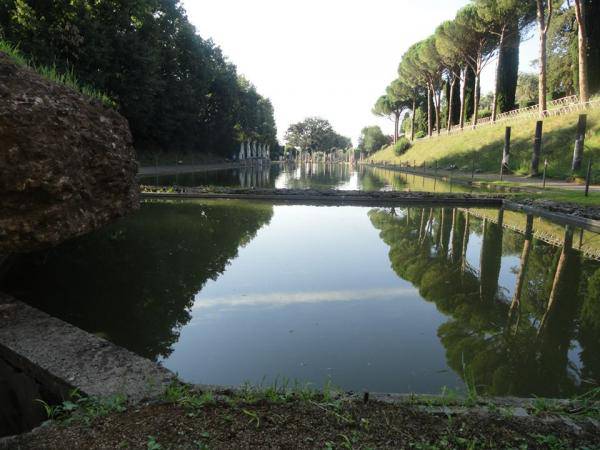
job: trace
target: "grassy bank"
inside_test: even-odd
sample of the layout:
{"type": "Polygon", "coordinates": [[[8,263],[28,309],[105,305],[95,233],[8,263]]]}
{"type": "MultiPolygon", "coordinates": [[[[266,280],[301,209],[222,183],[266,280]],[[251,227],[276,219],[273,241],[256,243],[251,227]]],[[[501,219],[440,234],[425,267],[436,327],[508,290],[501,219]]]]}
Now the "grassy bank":
{"type": "Polygon", "coordinates": [[[43,77],[57,83],[71,88],[81,93],[86,96],[97,100],[104,104],[105,106],[116,109],[117,105],[115,101],[106,94],[80,82],[75,75],[73,71],[63,73],[58,71],[55,66],[50,67],[36,64],[30,59],[25,56],[18,48],[18,47],[0,39],[0,52],[5,53],[13,62],[22,67],[27,67],[33,70],[43,77]]]}
{"type": "MultiPolygon", "coordinates": [[[[495,172],[499,170],[504,142],[504,130],[507,125],[512,126],[511,153],[510,167],[512,171],[521,175],[528,175],[537,118],[528,118],[495,125],[485,126],[475,130],[469,129],[452,135],[418,140],[404,155],[396,156],[391,146],[377,152],[371,158],[375,161],[397,164],[404,163],[430,164],[437,160],[440,167],[446,167],[452,164],[470,171],[474,159],[476,168],[484,172],[495,172]]],[[[543,152],[540,169],[544,158],[548,158],[548,176],[564,179],[572,175],[570,170],[579,112],[575,112],[562,116],[544,118],[544,129],[542,147],[543,152]]],[[[600,109],[588,110],[588,122],[585,145],[584,170],[590,157],[596,162],[593,172],[595,179],[600,179],[600,109]]]]}
{"type": "Polygon", "coordinates": [[[100,402],[84,399],[65,402],[60,410],[52,410],[54,423],[32,435],[26,435],[11,443],[12,448],[28,449],[51,448],[134,448],[155,450],[173,448],[191,449],[274,448],[367,449],[371,448],[454,449],[514,448],[519,449],[596,449],[599,442],[596,427],[587,420],[598,417],[597,393],[593,392],[567,403],[542,399],[520,406],[489,402],[473,393],[463,399],[448,391],[441,396],[411,396],[400,402],[389,403],[341,396],[329,389],[317,391],[304,387],[288,390],[273,387],[265,389],[244,388],[238,391],[202,392],[180,384],[174,384],[167,389],[163,398],[150,404],[129,407],[122,401],[113,400],[100,402]]]}

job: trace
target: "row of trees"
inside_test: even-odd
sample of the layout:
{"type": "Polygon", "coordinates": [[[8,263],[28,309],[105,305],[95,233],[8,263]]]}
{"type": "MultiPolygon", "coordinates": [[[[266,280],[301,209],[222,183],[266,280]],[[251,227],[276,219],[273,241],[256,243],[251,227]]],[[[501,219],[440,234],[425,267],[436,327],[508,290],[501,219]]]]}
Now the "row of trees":
{"type": "Polygon", "coordinates": [[[565,42],[572,47],[573,31],[577,33],[577,65],[568,69],[571,74],[576,73],[580,100],[587,103],[590,93],[590,78],[594,80],[591,89],[600,89],[600,69],[596,60],[600,46],[598,12],[598,2],[593,0],[574,0],[574,4],[560,0],[473,0],[469,4],[458,11],[455,19],[440,24],[431,36],[411,46],[403,56],[398,68],[398,77],[386,89],[386,93],[377,100],[373,109],[374,114],[390,117],[395,121],[394,143],[403,127],[414,138],[416,132],[425,131],[430,135],[458,124],[462,128],[469,116],[474,127],[481,115],[480,80],[482,71],[497,57],[496,80],[489,113],[494,121],[498,114],[514,109],[518,78],[519,48],[522,36],[536,23],[540,39],[539,48],[538,105],[542,116],[547,108],[548,82],[548,34],[564,42],[550,46],[554,64],[565,52],[565,42]],[[569,24],[563,20],[571,14],[575,21],[569,29],[550,28],[556,9],[563,18],[562,25],[569,24]],[[404,111],[411,111],[409,127],[401,122],[404,111]],[[419,123],[418,109],[426,113],[426,120],[419,123]],[[588,59],[594,63],[588,65],[588,59]]]}
{"type": "Polygon", "coordinates": [[[62,72],[73,71],[80,81],[106,93],[116,101],[120,111],[129,121],[138,151],[161,149],[165,150],[207,152],[229,156],[241,140],[258,140],[276,146],[276,132],[272,103],[259,94],[251,83],[237,74],[235,66],[229,62],[213,42],[201,38],[188,20],[178,0],[84,0],[1,0],[0,5],[0,37],[16,45],[36,63],[55,67],[62,72]]]}

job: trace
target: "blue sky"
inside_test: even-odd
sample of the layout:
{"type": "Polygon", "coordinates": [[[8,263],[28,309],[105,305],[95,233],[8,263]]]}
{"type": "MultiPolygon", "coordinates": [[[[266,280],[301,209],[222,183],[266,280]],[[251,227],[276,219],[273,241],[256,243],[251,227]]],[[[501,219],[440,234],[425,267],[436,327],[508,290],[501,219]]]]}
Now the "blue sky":
{"type": "MultiPolygon", "coordinates": [[[[203,38],[212,38],[223,50],[226,56],[237,65],[238,71],[254,83],[261,94],[270,98],[273,103],[280,140],[289,125],[308,116],[318,116],[328,119],[337,131],[352,138],[355,144],[363,126],[377,124],[387,133],[392,134],[393,124],[388,120],[371,115],[372,104],[395,76],[400,57],[409,46],[431,34],[439,23],[452,18],[460,7],[467,4],[468,0],[305,0],[301,1],[279,0],[183,0],[190,20],[203,38]]],[[[537,39],[533,36],[521,46],[521,70],[531,71],[530,63],[536,56],[537,39]]],[[[482,78],[482,88],[484,93],[493,88],[495,61],[488,66],[482,78]]]]}

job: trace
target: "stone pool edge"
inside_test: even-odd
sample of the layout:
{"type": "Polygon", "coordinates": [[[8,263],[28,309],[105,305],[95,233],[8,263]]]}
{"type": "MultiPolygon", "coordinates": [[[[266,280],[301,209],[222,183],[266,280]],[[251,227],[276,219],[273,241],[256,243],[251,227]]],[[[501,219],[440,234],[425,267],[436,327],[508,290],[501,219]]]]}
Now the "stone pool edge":
{"type": "MultiPolygon", "coordinates": [[[[157,398],[177,376],[162,366],[75,326],[67,323],[8,295],[0,292],[0,358],[53,392],[57,397],[66,399],[73,389],[87,396],[106,397],[118,394],[126,395],[129,403],[133,404],[157,398]]],[[[0,439],[0,448],[13,438],[9,436],[0,439]]]]}

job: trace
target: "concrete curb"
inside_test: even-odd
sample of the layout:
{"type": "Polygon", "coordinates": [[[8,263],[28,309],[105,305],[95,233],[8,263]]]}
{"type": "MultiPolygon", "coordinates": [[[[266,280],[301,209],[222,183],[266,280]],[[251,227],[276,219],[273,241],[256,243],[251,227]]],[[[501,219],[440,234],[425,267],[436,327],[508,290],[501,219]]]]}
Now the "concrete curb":
{"type": "Polygon", "coordinates": [[[389,192],[364,193],[360,191],[313,191],[279,190],[264,190],[242,191],[231,190],[215,191],[196,191],[187,188],[181,192],[143,192],[139,195],[144,199],[232,199],[259,200],[292,203],[298,203],[333,204],[340,205],[389,206],[409,204],[427,204],[443,206],[482,206],[497,207],[502,206],[503,197],[499,196],[476,196],[465,194],[433,194],[423,193],[389,192]]]}

